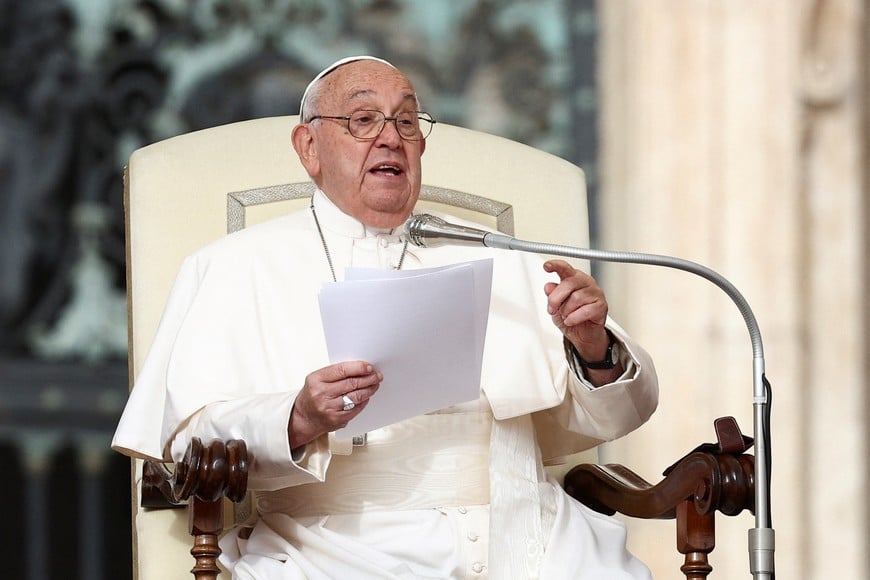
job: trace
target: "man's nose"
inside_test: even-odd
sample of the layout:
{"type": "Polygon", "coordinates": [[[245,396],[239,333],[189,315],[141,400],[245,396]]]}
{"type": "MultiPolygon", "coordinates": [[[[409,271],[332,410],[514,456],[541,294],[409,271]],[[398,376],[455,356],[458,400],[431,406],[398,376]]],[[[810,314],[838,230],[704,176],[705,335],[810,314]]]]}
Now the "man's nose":
{"type": "Polygon", "coordinates": [[[377,139],[378,143],[391,148],[396,148],[401,145],[402,139],[398,131],[396,119],[387,119],[383,128],[377,139]]]}

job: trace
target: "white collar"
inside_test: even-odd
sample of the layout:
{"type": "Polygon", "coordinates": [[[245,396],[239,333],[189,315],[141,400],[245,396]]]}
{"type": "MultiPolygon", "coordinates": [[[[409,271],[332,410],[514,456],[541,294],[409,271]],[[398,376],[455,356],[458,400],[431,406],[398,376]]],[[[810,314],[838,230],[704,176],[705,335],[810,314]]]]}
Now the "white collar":
{"type": "Polygon", "coordinates": [[[317,188],[313,196],[313,202],[319,221],[323,228],[339,235],[357,239],[385,236],[393,237],[396,242],[400,240],[402,233],[401,228],[378,228],[367,226],[356,218],[345,213],[321,190],[317,188]]]}

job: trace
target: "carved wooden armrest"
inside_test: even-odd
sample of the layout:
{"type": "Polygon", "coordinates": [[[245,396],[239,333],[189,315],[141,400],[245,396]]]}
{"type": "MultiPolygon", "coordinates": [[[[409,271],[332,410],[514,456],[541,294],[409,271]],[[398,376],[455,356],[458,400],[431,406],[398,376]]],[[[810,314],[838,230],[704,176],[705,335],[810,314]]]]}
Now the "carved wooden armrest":
{"type": "Polygon", "coordinates": [[[241,440],[222,441],[213,439],[206,447],[199,438],[193,438],[188,446],[183,459],[175,465],[174,471],[169,471],[164,464],[150,461],[144,462],[141,496],[142,506],[146,508],[168,508],[190,506],[189,531],[194,540],[191,552],[195,560],[195,565],[191,572],[198,580],[215,580],[220,571],[216,561],[221,552],[217,540],[223,529],[223,511],[221,501],[224,496],[234,502],[240,502],[246,496],[249,460],[245,442],[241,440]]]}
{"type": "Polygon", "coordinates": [[[594,510],[610,515],[618,512],[628,516],[646,519],[677,519],[677,550],[686,556],[681,571],[691,580],[706,578],[712,569],[706,557],[715,547],[714,515],[716,511],[733,516],[745,510],[754,511],[754,456],[742,453],[752,445],[752,439],[742,435],[733,417],[719,418],[714,422],[718,443],[699,446],[665,471],[663,480],[656,485],[652,485],[624,466],[581,464],[569,471],[564,478],[564,486],[567,493],[594,510]]]}

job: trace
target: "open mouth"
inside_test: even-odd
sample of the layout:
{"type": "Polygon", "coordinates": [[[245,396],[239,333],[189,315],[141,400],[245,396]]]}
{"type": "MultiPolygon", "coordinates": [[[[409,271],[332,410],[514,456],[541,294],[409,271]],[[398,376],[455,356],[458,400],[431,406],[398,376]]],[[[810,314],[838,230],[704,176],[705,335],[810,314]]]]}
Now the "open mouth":
{"type": "Polygon", "coordinates": [[[370,173],[379,175],[392,176],[400,176],[403,172],[402,168],[396,165],[384,163],[376,166],[370,169],[370,173]]]}

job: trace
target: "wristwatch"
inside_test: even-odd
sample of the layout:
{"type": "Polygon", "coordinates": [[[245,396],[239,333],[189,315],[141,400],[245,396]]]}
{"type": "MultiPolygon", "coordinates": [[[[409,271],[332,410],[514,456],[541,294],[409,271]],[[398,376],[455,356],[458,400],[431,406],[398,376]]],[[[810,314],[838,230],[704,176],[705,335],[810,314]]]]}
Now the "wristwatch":
{"type": "Polygon", "coordinates": [[[619,360],[619,346],[616,341],[615,336],[608,328],[606,331],[609,337],[609,343],[604,358],[599,361],[585,361],[577,352],[577,358],[580,365],[584,368],[596,370],[609,370],[615,368],[619,360]]]}

